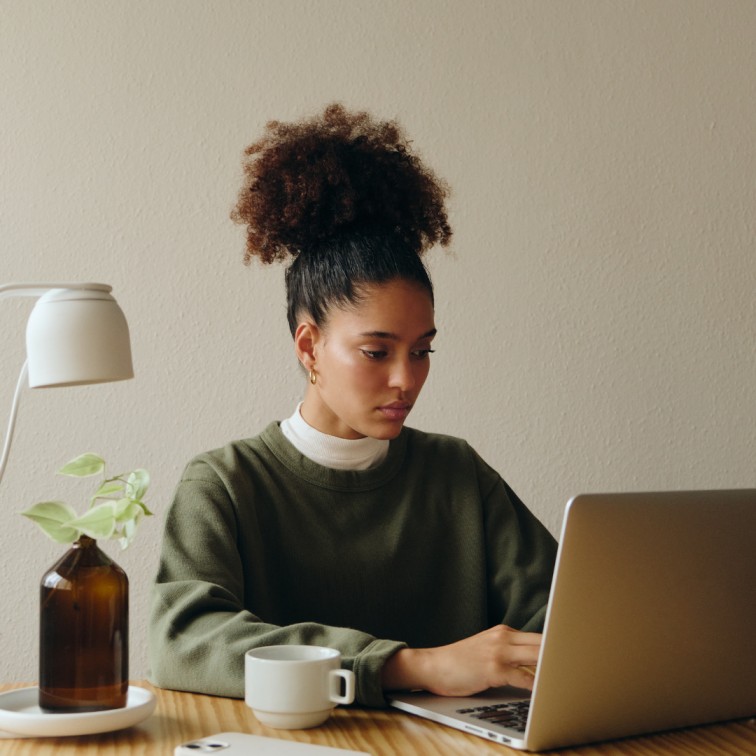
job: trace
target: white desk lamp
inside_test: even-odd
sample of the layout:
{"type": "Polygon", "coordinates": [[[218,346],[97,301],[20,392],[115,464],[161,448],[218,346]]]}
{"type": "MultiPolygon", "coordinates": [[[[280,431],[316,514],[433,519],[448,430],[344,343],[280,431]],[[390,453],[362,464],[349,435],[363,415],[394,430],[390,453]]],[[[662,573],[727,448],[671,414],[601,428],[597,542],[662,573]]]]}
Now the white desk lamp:
{"type": "Polygon", "coordinates": [[[90,283],[77,284],[63,283],[22,283],[0,285],[0,298],[23,296],[39,298],[27,323],[26,338],[27,358],[21,370],[13,400],[6,438],[0,461],[0,481],[6,467],[15,424],[21,390],[28,373],[30,388],[60,387],[123,380],[133,377],[133,371],[128,326],[123,313],[115,299],[110,294],[112,287],[106,284],[90,283]]]}

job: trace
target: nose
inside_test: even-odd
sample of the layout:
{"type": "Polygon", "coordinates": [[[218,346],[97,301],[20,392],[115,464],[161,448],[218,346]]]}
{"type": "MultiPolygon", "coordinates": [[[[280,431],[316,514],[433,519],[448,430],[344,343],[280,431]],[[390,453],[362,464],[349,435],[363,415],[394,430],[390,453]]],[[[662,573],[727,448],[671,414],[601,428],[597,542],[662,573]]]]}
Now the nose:
{"type": "Polygon", "coordinates": [[[404,392],[409,392],[415,387],[417,380],[413,364],[408,358],[398,358],[392,366],[389,383],[391,388],[397,388],[404,392]]]}

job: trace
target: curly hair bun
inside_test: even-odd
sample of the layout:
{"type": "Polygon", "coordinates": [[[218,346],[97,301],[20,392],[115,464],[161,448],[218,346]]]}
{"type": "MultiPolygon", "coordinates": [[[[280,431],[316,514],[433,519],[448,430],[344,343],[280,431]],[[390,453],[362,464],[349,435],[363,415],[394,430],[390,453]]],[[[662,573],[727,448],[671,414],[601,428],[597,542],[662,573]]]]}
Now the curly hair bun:
{"type": "Polygon", "coordinates": [[[435,244],[447,245],[452,235],[445,208],[448,187],[413,153],[401,127],[395,121],[377,121],[365,112],[350,113],[341,104],[331,104],[318,116],[292,123],[268,122],[263,138],[246,148],[244,166],[245,182],[231,216],[234,221],[247,226],[246,264],[254,257],[269,263],[353,234],[374,234],[395,237],[419,255],[435,244]]]}

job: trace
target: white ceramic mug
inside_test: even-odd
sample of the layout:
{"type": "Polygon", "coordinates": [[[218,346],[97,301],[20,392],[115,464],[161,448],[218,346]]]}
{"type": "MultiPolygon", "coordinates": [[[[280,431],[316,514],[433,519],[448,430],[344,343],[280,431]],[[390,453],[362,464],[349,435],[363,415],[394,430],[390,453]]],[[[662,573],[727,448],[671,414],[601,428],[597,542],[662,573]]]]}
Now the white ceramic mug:
{"type": "Polygon", "coordinates": [[[327,720],[336,704],[348,704],[354,701],[355,679],[352,671],[340,669],[341,654],[338,650],[319,646],[291,645],[280,645],[252,649],[245,654],[245,701],[260,722],[271,727],[283,729],[300,729],[318,726],[327,720]],[[343,680],[344,694],[340,693],[343,680]]]}

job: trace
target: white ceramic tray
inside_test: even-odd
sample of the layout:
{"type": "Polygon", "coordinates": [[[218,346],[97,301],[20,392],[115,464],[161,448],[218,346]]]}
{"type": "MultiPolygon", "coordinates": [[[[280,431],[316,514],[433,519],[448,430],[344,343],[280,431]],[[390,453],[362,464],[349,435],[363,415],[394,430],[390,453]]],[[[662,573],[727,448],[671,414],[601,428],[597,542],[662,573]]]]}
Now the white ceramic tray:
{"type": "Polygon", "coordinates": [[[54,737],[84,735],[114,731],[137,724],[151,715],[155,708],[157,701],[153,693],[140,687],[129,686],[126,706],[122,708],[80,713],[51,713],[42,711],[38,704],[38,687],[32,687],[17,689],[0,694],[0,732],[0,737],[4,738],[21,736],[30,737],[54,737]]]}

